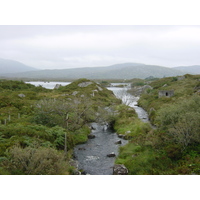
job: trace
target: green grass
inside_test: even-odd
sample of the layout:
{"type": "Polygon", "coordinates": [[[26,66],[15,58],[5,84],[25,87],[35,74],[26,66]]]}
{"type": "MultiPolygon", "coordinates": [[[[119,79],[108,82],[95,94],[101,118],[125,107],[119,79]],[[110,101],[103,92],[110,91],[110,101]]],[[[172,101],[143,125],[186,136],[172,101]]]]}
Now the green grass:
{"type": "Polygon", "coordinates": [[[124,164],[128,169],[130,175],[151,175],[168,174],[172,174],[172,170],[168,168],[171,163],[170,159],[160,154],[155,152],[152,148],[138,145],[132,142],[125,146],[120,148],[120,152],[119,156],[116,161],[116,164],[124,164]]]}
{"type": "Polygon", "coordinates": [[[199,157],[200,149],[199,120],[200,112],[199,108],[200,100],[200,75],[185,75],[185,79],[179,81],[177,77],[169,77],[153,81],[149,84],[154,88],[142,95],[138,104],[148,111],[151,122],[157,125],[157,129],[153,130],[146,124],[138,120],[134,112],[124,106],[118,106],[119,115],[115,119],[115,123],[114,127],[118,133],[123,134],[128,133],[130,140],[128,144],[120,148],[120,152],[116,162],[118,164],[124,164],[128,169],[130,175],[148,175],[189,174],[200,174],[200,162],[199,157]],[[158,98],[158,94],[159,90],[174,90],[174,96],[169,98],[165,97],[158,98]],[[188,134],[190,138],[186,137],[188,134]]]}
{"type": "Polygon", "coordinates": [[[114,128],[118,134],[126,135],[127,138],[132,138],[139,135],[146,133],[151,130],[150,124],[142,122],[137,116],[137,115],[134,109],[129,107],[129,106],[124,105],[120,105],[117,109],[119,113],[117,116],[115,116],[114,128]]]}

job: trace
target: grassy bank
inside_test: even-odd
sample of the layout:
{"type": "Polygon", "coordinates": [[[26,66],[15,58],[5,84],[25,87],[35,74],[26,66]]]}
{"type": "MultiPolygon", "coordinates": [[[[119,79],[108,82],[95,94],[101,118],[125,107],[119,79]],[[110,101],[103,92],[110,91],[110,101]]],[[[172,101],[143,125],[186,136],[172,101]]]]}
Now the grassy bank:
{"type": "Polygon", "coordinates": [[[184,77],[172,77],[156,80],[150,83],[152,88],[145,92],[141,97],[138,104],[148,111],[152,123],[156,124],[157,128],[156,130],[147,129],[145,125],[140,122],[138,123],[134,116],[124,114],[123,119],[118,119],[115,126],[116,130],[122,133],[131,130],[132,137],[127,145],[123,147],[121,147],[119,156],[116,161],[116,163],[125,165],[128,169],[130,174],[156,174],[160,175],[165,174],[200,174],[200,124],[199,115],[200,117],[200,98],[199,94],[200,84],[200,76],[185,75],[184,77]],[[159,97],[158,94],[160,90],[173,90],[175,94],[171,97],[159,97]]]}

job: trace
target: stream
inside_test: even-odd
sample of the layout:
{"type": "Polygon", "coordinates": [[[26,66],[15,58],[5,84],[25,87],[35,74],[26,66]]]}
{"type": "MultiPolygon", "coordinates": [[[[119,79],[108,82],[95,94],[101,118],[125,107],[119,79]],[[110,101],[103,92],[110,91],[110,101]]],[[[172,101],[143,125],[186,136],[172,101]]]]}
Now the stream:
{"type": "MultiPolygon", "coordinates": [[[[96,123],[92,123],[91,126],[95,128],[92,130],[92,134],[96,137],[92,139],[88,139],[87,143],[82,144],[78,145],[74,148],[74,154],[75,158],[78,162],[78,166],[79,170],[84,171],[85,174],[96,175],[113,175],[113,168],[116,157],[107,157],[107,155],[113,153],[118,156],[119,147],[124,145],[128,143],[128,141],[118,137],[117,133],[111,129],[103,130],[103,126],[96,123]],[[116,144],[117,141],[121,141],[121,144],[116,144]]],[[[122,101],[135,109],[140,119],[145,122],[149,122],[148,118],[148,114],[142,108],[137,106],[138,98],[126,93],[126,89],[122,88],[112,87],[108,87],[108,89],[113,91],[113,92],[117,97],[122,99],[122,101]]]]}
{"type": "Polygon", "coordinates": [[[78,145],[74,148],[74,154],[77,161],[78,159],[79,166],[79,170],[83,170],[86,174],[97,175],[112,175],[113,171],[114,161],[115,163],[115,157],[107,157],[107,155],[113,153],[114,153],[117,157],[118,153],[119,146],[124,145],[128,143],[128,141],[118,137],[118,135],[112,130],[108,128],[107,130],[103,130],[103,126],[100,125],[96,123],[91,123],[92,127],[96,130],[92,130],[92,134],[95,135],[95,139],[88,139],[87,143],[78,145]],[[123,144],[117,144],[115,143],[120,140],[123,144]]]}
{"type": "MultiPolygon", "coordinates": [[[[116,157],[109,157],[106,155],[114,153],[117,157],[119,148],[119,147],[124,145],[128,143],[128,141],[118,137],[117,133],[112,130],[108,128],[109,129],[104,130],[104,127],[96,123],[92,123],[91,126],[93,127],[92,134],[95,135],[95,138],[89,139],[86,143],[78,145],[74,148],[74,154],[75,158],[78,162],[78,169],[85,172],[85,174],[98,175],[113,175],[113,168],[116,157]],[[121,144],[117,144],[115,143],[121,141],[121,144]]],[[[127,89],[131,86],[125,86],[124,88],[114,87],[108,87],[107,89],[112,90],[116,97],[122,99],[123,103],[130,106],[134,108],[140,119],[144,122],[149,122],[148,118],[148,114],[142,108],[137,106],[138,97],[135,97],[127,93],[127,89]]],[[[40,85],[48,89],[53,89],[56,84],[66,85],[71,82],[37,82],[33,81],[28,83],[38,86],[40,85]]],[[[113,86],[121,85],[124,83],[112,83],[113,86]]]]}

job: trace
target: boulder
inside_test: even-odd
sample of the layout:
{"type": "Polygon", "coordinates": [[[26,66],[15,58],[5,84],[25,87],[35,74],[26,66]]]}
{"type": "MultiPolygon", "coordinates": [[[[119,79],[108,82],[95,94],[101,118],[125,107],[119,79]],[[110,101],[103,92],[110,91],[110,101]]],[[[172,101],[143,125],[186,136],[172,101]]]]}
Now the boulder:
{"type": "Polygon", "coordinates": [[[96,130],[96,128],[92,126],[89,128],[92,130],[96,130]]]}
{"type": "Polygon", "coordinates": [[[124,135],[123,134],[119,134],[118,137],[120,138],[124,138],[124,135]]]}
{"type": "Polygon", "coordinates": [[[77,170],[74,170],[72,174],[75,175],[81,175],[81,172],[80,171],[76,169],[77,170]]]}
{"type": "Polygon", "coordinates": [[[82,175],[86,175],[87,174],[86,171],[82,171],[81,174],[82,175]]]}
{"type": "Polygon", "coordinates": [[[116,156],[114,152],[113,152],[109,154],[108,153],[107,157],[115,157],[116,156]]]}
{"type": "Polygon", "coordinates": [[[18,96],[22,98],[27,97],[23,94],[18,94],[18,96]]]}
{"type": "Polygon", "coordinates": [[[114,164],[113,171],[113,175],[127,175],[128,174],[128,170],[124,165],[120,164],[116,164],[115,166],[114,164]]]}
{"type": "Polygon", "coordinates": [[[95,137],[95,135],[91,134],[89,134],[88,137],[88,139],[94,139],[95,137]]]}
{"type": "Polygon", "coordinates": [[[78,150],[87,150],[84,148],[78,148],[78,150]]]}
{"type": "Polygon", "coordinates": [[[119,141],[115,142],[115,144],[122,144],[122,141],[121,140],[117,140],[119,141]]]}

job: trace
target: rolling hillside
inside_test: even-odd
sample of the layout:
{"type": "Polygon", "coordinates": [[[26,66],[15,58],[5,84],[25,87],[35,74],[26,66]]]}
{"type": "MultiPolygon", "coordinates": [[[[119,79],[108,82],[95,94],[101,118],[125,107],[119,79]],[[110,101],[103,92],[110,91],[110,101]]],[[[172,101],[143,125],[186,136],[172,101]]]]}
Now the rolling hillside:
{"type": "Polygon", "coordinates": [[[193,74],[200,74],[200,65],[195,65],[191,66],[180,66],[172,68],[175,69],[182,71],[186,73],[193,74]]]}
{"type": "Polygon", "coordinates": [[[77,79],[81,78],[96,79],[124,79],[141,78],[145,78],[151,76],[157,77],[159,78],[171,76],[183,75],[184,73],[178,70],[170,68],[153,65],[148,65],[137,63],[122,63],[124,64],[119,64],[113,65],[106,67],[97,67],[77,68],[69,69],[47,70],[33,71],[29,72],[17,73],[7,74],[6,77],[20,78],[45,79],[77,79]]]}

